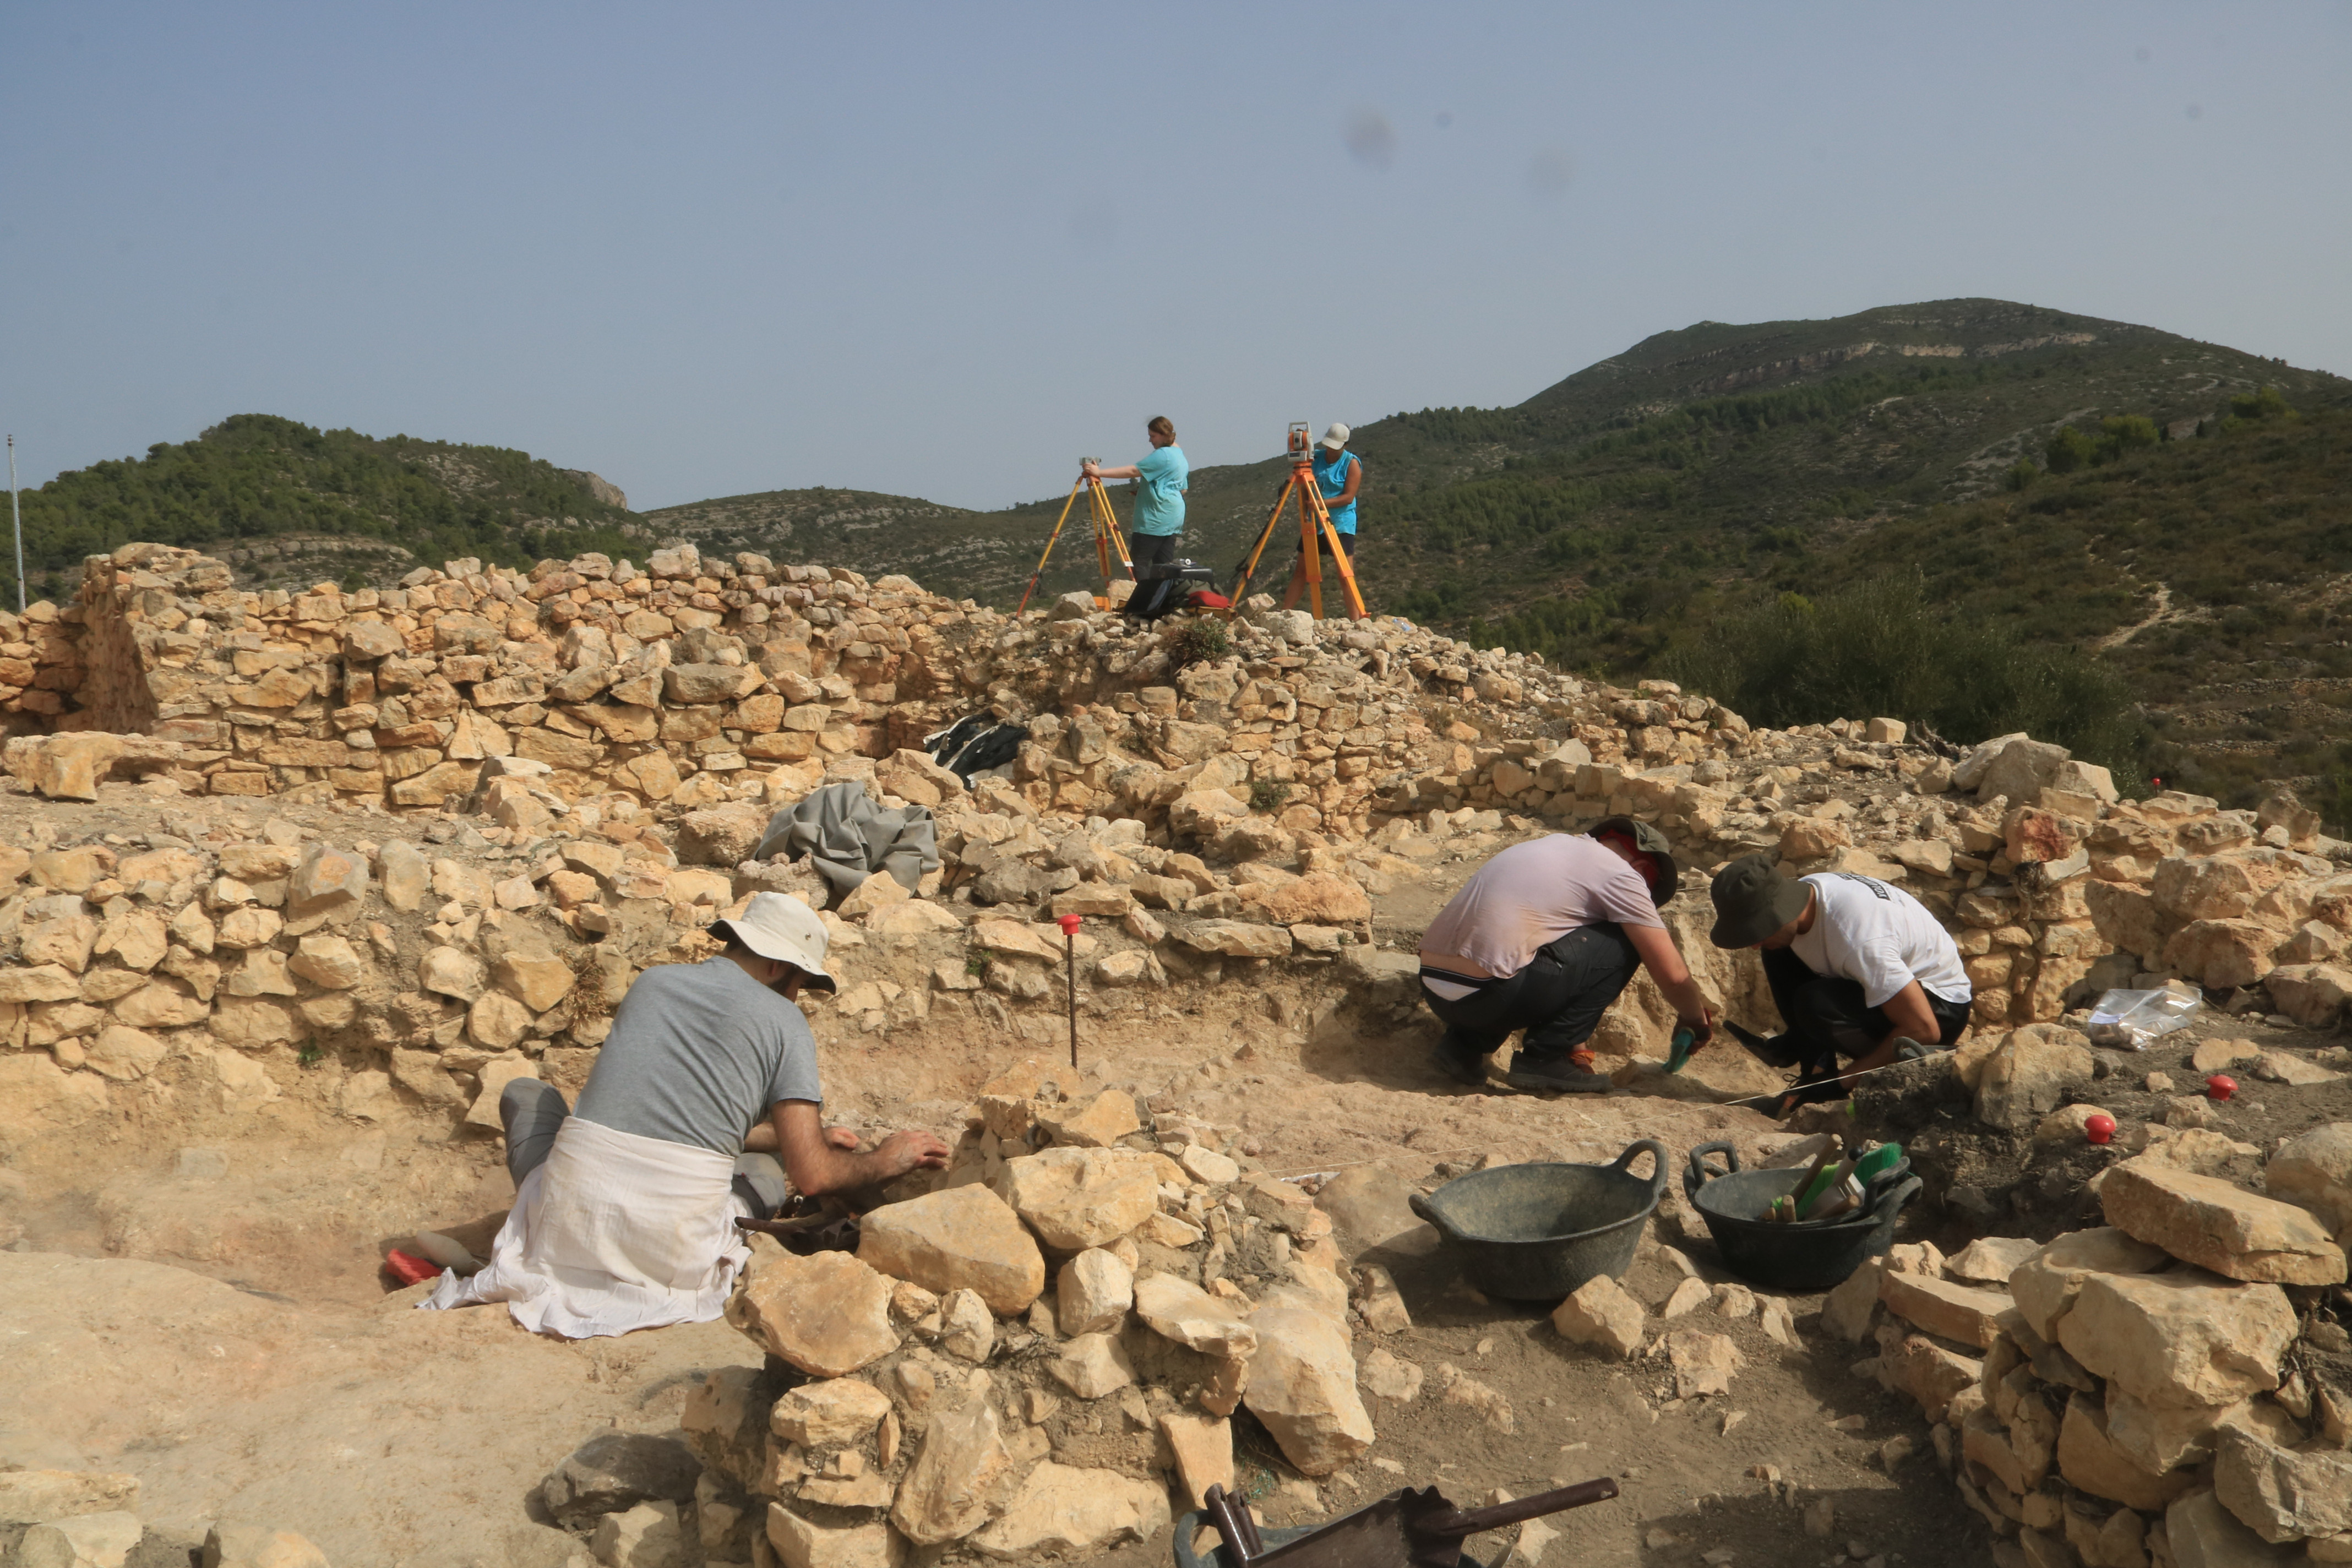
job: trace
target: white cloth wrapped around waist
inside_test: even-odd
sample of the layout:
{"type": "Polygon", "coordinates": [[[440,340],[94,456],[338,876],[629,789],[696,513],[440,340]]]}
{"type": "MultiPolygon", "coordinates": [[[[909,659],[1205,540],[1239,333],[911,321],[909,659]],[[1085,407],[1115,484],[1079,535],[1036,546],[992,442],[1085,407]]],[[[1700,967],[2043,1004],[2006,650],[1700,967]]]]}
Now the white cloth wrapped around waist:
{"type": "Polygon", "coordinates": [[[621,1334],[636,1329],[719,1319],[749,1250],[731,1222],[748,1210],[731,1190],[733,1161],[714,1151],[620,1131],[573,1116],[563,1121],[546,1160],[526,1177],[484,1268],[468,1279],[446,1272],[422,1308],[437,1310],[501,1300],[525,1329],[572,1338],[621,1334]]]}

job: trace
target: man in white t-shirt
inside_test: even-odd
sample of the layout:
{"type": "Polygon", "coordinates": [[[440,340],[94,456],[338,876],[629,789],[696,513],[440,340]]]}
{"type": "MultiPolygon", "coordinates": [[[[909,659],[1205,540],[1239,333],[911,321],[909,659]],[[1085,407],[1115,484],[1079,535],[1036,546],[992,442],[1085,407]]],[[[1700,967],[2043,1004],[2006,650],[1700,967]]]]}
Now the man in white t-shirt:
{"type": "Polygon", "coordinates": [[[1734,1026],[1734,1035],[1769,1065],[1800,1068],[1799,1083],[1775,1108],[1782,1116],[1802,1102],[1843,1098],[1853,1076],[1897,1059],[1906,1050],[1950,1047],[1968,1026],[1973,992],[1953,938],[1915,898],[1880,880],[1845,872],[1820,873],[1791,880],[1781,876],[1770,853],[1736,859],[1717,875],[1711,891],[1718,917],[1710,939],[1722,948],[1761,947],[1766,975],[1787,1032],[1766,1039],[1734,1026]],[[1853,1059],[1842,1075],[1837,1065],[1841,1055],[1853,1059]]]}
{"type": "Polygon", "coordinates": [[[1664,836],[1629,817],[1612,817],[1583,836],[1554,835],[1507,847],[1475,873],[1423,933],[1420,973],[1424,1000],[1445,1027],[1435,1063],[1447,1075],[1473,1086],[1486,1082],[1486,1058],[1518,1029],[1526,1032],[1505,1081],[1517,1088],[1549,1092],[1606,1091],[1587,1043],[1605,1011],[1643,964],[1700,1043],[1711,1037],[1713,1016],[1656,911],[1676,890],[1678,873],[1664,836]]]}

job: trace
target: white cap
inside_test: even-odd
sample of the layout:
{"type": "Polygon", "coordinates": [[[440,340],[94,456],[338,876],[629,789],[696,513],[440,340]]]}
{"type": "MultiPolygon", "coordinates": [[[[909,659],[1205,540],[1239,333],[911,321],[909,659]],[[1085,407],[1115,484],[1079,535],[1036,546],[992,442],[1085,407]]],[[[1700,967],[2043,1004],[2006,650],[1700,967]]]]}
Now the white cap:
{"type": "Polygon", "coordinates": [[[1335,451],[1344,447],[1350,436],[1349,427],[1344,424],[1336,422],[1329,426],[1320,443],[1323,447],[1335,451]]]}
{"type": "Polygon", "coordinates": [[[738,941],[761,957],[792,963],[803,972],[809,986],[829,994],[837,991],[836,982],[823,968],[829,940],[824,925],[810,906],[794,898],[776,892],[753,893],[741,916],[714,921],[709,930],[717,939],[738,941]]]}

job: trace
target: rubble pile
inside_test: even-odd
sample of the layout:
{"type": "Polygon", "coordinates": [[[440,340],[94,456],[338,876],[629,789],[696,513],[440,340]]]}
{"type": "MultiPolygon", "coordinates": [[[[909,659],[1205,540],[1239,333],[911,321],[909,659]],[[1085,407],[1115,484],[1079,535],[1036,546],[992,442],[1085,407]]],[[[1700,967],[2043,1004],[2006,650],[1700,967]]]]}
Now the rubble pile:
{"type": "MultiPolygon", "coordinates": [[[[762,1237],[727,1316],[768,1353],[768,1368],[718,1371],[691,1395],[681,1422],[707,1473],[690,1521],[708,1563],[889,1563],[952,1547],[984,1559],[1026,1563],[1149,1538],[1170,1522],[1170,1489],[1196,1506],[1208,1486],[1235,1482],[1234,1413],[1244,1408],[1302,1477],[1333,1476],[1373,1442],[1353,1351],[1349,1279],[1328,1215],[1301,1187],[1262,1173],[1229,1135],[1164,1106],[1157,1116],[1118,1089],[1069,1097],[1033,1061],[982,1086],[948,1171],[906,1184],[929,1189],[866,1214],[857,1251],[793,1255],[762,1237]]],[[[1403,1328],[1393,1288],[1351,1310],[1354,1317],[1403,1328]]]]}
{"type": "Polygon", "coordinates": [[[2342,1372],[2352,1347],[2340,1326],[2308,1312],[2319,1287],[2342,1284],[2352,1228],[2352,1124],[2336,1123],[2288,1142],[2269,1162],[2271,1198],[2143,1156],[2106,1168],[2096,1183],[2108,1226],[2063,1235],[2048,1244],[1986,1237],[1948,1260],[1925,1243],[1897,1247],[1830,1294],[1821,1319],[1823,1330],[1877,1350],[1853,1370],[1916,1402],[1932,1423],[1935,1450],[1996,1535],[1995,1558],[2005,1564],[2085,1563],[2091,1568],[2192,1568],[2196,1564],[2352,1561],[2352,1401],[2342,1372]]]}

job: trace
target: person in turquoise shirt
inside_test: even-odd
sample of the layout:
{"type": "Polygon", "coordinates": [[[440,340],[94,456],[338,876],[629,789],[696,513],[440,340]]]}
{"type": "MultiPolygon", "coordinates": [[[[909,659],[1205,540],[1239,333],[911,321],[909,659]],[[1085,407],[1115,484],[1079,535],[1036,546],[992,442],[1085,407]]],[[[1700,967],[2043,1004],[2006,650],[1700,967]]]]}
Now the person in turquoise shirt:
{"type": "Polygon", "coordinates": [[[1173,425],[1165,416],[1152,417],[1147,427],[1152,451],[1136,465],[1105,468],[1090,460],[1082,466],[1088,479],[1129,479],[1140,481],[1128,545],[1134,568],[1172,561],[1186,520],[1184,495],[1188,486],[1189,464],[1177,442],[1173,425]]]}
{"type": "MultiPolygon", "coordinates": [[[[1311,458],[1313,475],[1343,551],[1351,563],[1357,538],[1357,501],[1364,468],[1359,458],[1345,449],[1351,432],[1347,425],[1334,422],[1318,445],[1311,458]]],[[[1303,545],[1283,600],[1286,610],[1296,605],[1307,586],[1305,552],[1303,545]]],[[[1326,582],[1335,578],[1338,574],[1326,572],[1326,582]]],[[[1318,535],[1318,549],[1325,548],[1318,535]]]]}

